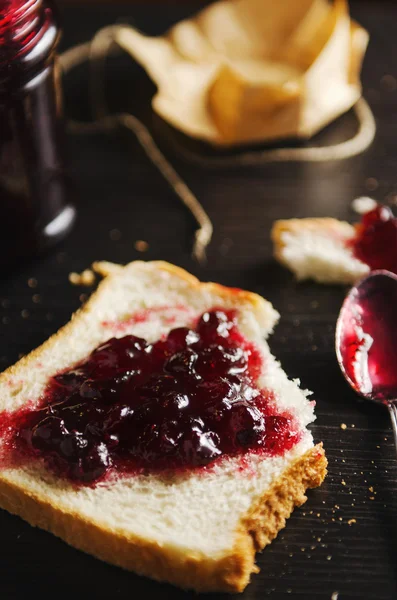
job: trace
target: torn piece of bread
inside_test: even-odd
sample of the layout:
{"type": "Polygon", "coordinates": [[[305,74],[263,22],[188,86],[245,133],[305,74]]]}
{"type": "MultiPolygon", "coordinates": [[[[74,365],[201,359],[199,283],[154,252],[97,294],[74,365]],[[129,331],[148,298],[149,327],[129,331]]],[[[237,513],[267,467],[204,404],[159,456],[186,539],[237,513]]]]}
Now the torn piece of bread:
{"type": "Polygon", "coordinates": [[[355,227],[349,223],[330,218],[302,218],[302,219],[277,220],[273,225],[271,236],[274,246],[274,256],[282,264],[292,271],[299,281],[312,279],[320,283],[337,284],[353,284],[368,273],[370,269],[366,264],[355,258],[352,251],[346,244],[348,240],[353,238],[355,234],[355,227]]]}
{"type": "Polygon", "coordinates": [[[112,337],[120,337],[132,333],[154,342],[174,327],[190,325],[205,311],[214,307],[234,308],[239,329],[246,338],[257,345],[263,357],[263,366],[257,385],[274,391],[278,409],[292,412],[301,432],[298,442],[283,455],[244,454],[244,469],[238,457],[224,457],[207,470],[198,473],[193,470],[165,477],[158,473],[113,476],[92,486],[76,486],[55,474],[36,461],[16,466],[0,464],[0,506],[37,526],[52,532],[73,546],[111,563],[153,578],[200,591],[240,592],[249,582],[251,573],[256,572],[255,553],[271,542],[295,507],[306,501],[306,489],[320,485],[326,473],[326,459],[321,444],[315,446],[307,425],[314,420],[313,405],[295,381],[289,381],[264,340],[271,332],[279,316],[271,304],[255,294],[210,283],[202,283],[183,270],[163,262],[134,262],[124,267],[98,262],[93,268],[106,277],[89,300],[57,334],[0,376],[0,410],[12,412],[29,403],[38,404],[50,377],[86,358],[97,346],[112,337]],[[130,319],[141,310],[150,315],[148,319],[130,319]]]}

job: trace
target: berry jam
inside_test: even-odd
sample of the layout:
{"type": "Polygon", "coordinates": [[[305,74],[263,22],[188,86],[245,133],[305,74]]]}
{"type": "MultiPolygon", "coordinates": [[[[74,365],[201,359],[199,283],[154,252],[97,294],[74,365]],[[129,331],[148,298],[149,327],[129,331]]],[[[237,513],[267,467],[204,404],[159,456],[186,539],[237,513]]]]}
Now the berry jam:
{"type": "Polygon", "coordinates": [[[397,398],[397,315],[396,311],[397,301],[397,277],[391,274],[379,272],[372,275],[351,292],[345,301],[337,327],[337,349],[348,379],[355,389],[360,393],[384,400],[397,398]]]}
{"type": "Polygon", "coordinates": [[[385,269],[397,274],[397,221],[389,207],[380,205],[371,211],[363,215],[362,220],[356,227],[356,236],[349,243],[356,258],[367,264],[372,270],[381,269],[385,269]]]}
{"type": "Polygon", "coordinates": [[[92,482],[102,478],[112,467],[124,472],[203,467],[225,455],[239,455],[248,451],[279,455],[290,449],[299,439],[290,414],[276,412],[271,392],[258,389],[255,383],[262,369],[262,360],[258,350],[239,333],[233,311],[213,310],[202,314],[194,329],[182,327],[171,330],[168,336],[152,344],[132,335],[111,339],[97,348],[86,360],[73,368],[53,377],[45,392],[43,402],[39,408],[3,418],[3,431],[12,431],[7,446],[23,456],[40,456],[53,471],[74,481],[92,482]]]}

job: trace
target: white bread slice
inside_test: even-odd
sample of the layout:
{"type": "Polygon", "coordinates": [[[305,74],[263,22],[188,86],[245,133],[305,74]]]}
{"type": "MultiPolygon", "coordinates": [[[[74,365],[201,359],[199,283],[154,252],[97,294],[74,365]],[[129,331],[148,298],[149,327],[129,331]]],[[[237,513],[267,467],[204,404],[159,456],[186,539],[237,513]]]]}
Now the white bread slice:
{"type": "Polygon", "coordinates": [[[274,255],[277,260],[291,270],[299,281],[312,279],[320,283],[335,284],[353,284],[368,273],[370,269],[366,264],[354,257],[352,251],[346,246],[346,242],[354,237],[355,229],[351,224],[331,218],[302,218],[302,219],[277,220],[273,225],[271,236],[274,246],[274,255]]]}
{"type": "Polygon", "coordinates": [[[283,456],[269,457],[247,454],[246,468],[241,469],[237,458],[223,459],[210,470],[199,474],[192,472],[170,478],[156,474],[114,478],[91,487],[76,487],[55,476],[38,463],[16,467],[4,466],[0,472],[0,506],[22,517],[31,524],[50,531],[72,545],[109,562],[153,578],[200,591],[242,591],[255,571],[254,553],[272,541],[295,506],[305,502],[305,489],[320,485],[326,473],[326,460],[321,444],[315,446],[306,425],[314,419],[313,405],[295,381],[290,381],[270,353],[265,338],[271,331],[279,316],[269,303],[255,294],[200,281],[181,269],[163,262],[133,262],[125,267],[104,263],[93,265],[105,278],[91,298],[57,334],[0,376],[0,409],[11,411],[38,398],[50,376],[84,358],[102,342],[116,334],[117,338],[132,332],[153,341],[171,328],[191,323],[192,319],[213,306],[238,309],[238,324],[243,334],[261,348],[266,366],[260,384],[274,390],[278,396],[278,405],[293,411],[303,432],[300,441],[283,456]],[[129,320],[120,328],[120,320],[140,310],[157,307],[149,321],[132,324],[129,320]]]}

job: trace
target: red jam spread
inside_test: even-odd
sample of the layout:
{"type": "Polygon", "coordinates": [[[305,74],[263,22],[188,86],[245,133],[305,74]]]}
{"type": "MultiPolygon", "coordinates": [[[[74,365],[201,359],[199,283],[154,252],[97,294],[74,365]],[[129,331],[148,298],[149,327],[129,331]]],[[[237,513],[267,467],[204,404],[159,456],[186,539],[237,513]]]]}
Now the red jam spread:
{"type": "Polygon", "coordinates": [[[41,407],[15,415],[3,416],[3,423],[12,433],[7,445],[20,456],[40,456],[53,471],[74,481],[91,482],[98,480],[113,468],[121,472],[134,473],[148,470],[191,468],[204,466],[225,455],[241,455],[248,451],[279,455],[290,449],[298,440],[299,435],[290,414],[276,412],[272,393],[258,388],[255,382],[262,368],[262,357],[254,345],[247,342],[238,330],[234,312],[215,309],[200,316],[194,329],[182,327],[171,330],[167,336],[152,344],[131,334],[118,339],[112,338],[100,346],[82,363],[53,377],[46,389],[41,407]]]}
{"type": "Polygon", "coordinates": [[[356,227],[356,235],[349,243],[356,258],[367,264],[372,270],[381,269],[385,269],[397,274],[397,221],[389,207],[380,205],[374,209],[363,215],[362,220],[356,227]]]}

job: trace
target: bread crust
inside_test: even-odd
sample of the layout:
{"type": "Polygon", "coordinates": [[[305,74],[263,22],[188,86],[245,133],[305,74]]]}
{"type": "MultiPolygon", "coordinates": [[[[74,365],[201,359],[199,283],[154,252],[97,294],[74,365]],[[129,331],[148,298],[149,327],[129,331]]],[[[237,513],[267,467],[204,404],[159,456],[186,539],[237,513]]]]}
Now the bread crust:
{"type": "Polygon", "coordinates": [[[83,518],[78,513],[68,512],[52,504],[38,494],[26,494],[23,488],[0,477],[0,505],[8,511],[21,517],[33,526],[37,526],[54,534],[72,546],[104,561],[152,578],[171,583],[186,589],[193,589],[199,592],[217,591],[222,592],[242,592],[249,582],[251,574],[258,571],[255,565],[255,552],[262,549],[275,538],[279,530],[283,528],[293,509],[306,501],[305,491],[321,484],[325,476],[327,463],[322,446],[320,443],[297,459],[280,476],[240,521],[236,533],[235,543],[230,552],[214,560],[199,553],[186,554],[177,548],[157,544],[152,541],[110,530],[97,523],[83,518]]]}
{"type": "MultiPolygon", "coordinates": [[[[79,513],[50,502],[42,493],[28,491],[20,484],[7,477],[7,471],[0,473],[0,506],[12,513],[18,515],[31,524],[51,532],[73,546],[105,561],[161,581],[166,581],[185,588],[203,592],[213,591],[238,592],[243,590],[249,582],[251,573],[257,571],[254,561],[256,551],[261,549],[275,537],[294,508],[304,502],[306,489],[320,485],[326,473],[326,460],[321,445],[317,445],[289,466],[241,520],[236,530],[235,544],[228,553],[213,559],[201,553],[188,553],[175,546],[165,545],[130,534],[109,529],[99,522],[82,517],[79,513]]],[[[18,376],[20,369],[27,367],[39,359],[42,351],[50,349],[54,343],[79,325],[84,314],[94,309],[96,296],[106,292],[115,278],[126,269],[140,268],[166,271],[176,278],[185,280],[193,289],[207,290],[226,300],[233,298],[236,305],[248,304],[266,333],[271,330],[278,315],[264,299],[254,293],[228,288],[215,283],[202,283],[184,270],[164,262],[145,263],[138,261],[124,267],[105,262],[93,264],[94,270],[106,277],[89,301],[72,317],[71,321],[39,347],[0,375],[0,385],[7,385],[10,376],[18,376]]]]}

